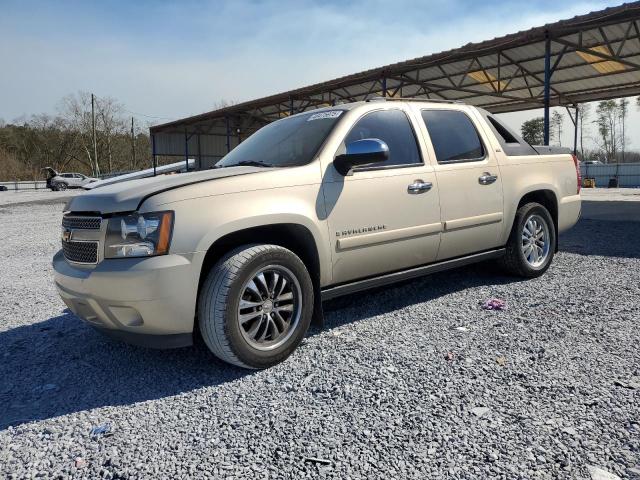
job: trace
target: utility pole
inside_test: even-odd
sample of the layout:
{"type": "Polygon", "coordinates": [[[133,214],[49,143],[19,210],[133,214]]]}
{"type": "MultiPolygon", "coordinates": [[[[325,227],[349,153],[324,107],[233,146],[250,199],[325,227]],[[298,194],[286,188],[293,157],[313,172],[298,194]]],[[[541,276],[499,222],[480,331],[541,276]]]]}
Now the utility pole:
{"type": "Polygon", "coordinates": [[[625,151],[626,147],[625,130],[625,123],[627,112],[627,100],[623,98],[621,101],[621,106],[622,128],[622,163],[626,162],[625,161],[625,151]]]}
{"type": "Polygon", "coordinates": [[[99,175],[100,173],[97,154],[96,126],[95,115],[95,97],[93,93],[91,95],[91,105],[92,127],[92,137],[93,141],[94,159],[96,170],[96,174],[99,175]]]}
{"type": "Polygon", "coordinates": [[[136,160],[135,144],[134,123],[134,119],[132,116],[131,121],[131,133],[132,153],[132,161],[131,170],[135,170],[136,160]]]}

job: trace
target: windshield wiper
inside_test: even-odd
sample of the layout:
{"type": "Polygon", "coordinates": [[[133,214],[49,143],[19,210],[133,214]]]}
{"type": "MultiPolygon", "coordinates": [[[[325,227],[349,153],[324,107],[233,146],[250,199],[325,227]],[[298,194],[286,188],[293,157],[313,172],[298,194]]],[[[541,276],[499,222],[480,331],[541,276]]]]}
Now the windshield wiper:
{"type": "Polygon", "coordinates": [[[267,164],[262,162],[250,160],[246,160],[248,161],[241,161],[235,164],[228,166],[255,166],[260,167],[273,168],[274,166],[275,165],[267,164]]]}

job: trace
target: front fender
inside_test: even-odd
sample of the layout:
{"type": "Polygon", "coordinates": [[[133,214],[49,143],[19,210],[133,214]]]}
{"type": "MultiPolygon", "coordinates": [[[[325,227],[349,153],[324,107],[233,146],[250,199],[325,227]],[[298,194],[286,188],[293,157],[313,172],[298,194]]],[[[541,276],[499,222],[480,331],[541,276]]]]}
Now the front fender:
{"type": "Polygon", "coordinates": [[[175,211],[175,221],[171,249],[172,253],[183,253],[206,252],[219,239],[229,234],[249,228],[279,224],[295,224],[306,228],[312,235],[318,255],[322,284],[329,283],[331,270],[327,265],[331,265],[328,232],[324,215],[324,207],[319,190],[319,185],[303,185],[301,186],[244,192],[189,199],[163,204],[162,209],[175,211]]]}

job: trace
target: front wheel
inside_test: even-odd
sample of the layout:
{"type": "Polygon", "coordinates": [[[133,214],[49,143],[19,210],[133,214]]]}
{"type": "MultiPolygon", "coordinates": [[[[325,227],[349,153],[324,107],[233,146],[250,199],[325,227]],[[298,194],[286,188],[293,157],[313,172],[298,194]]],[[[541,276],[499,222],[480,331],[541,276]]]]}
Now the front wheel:
{"type": "Polygon", "coordinates": [[[228,253],[211,269],[199,294],[198,319],[202,336],[209,349],[219,358],[229,363],[245,368],[258,369],[270,367],[286,359],[295,349],[302,340],[309,326],[313,310],[313,286],[308,272],[302,261],[292,252],[280,246],[260,244],[243,246],[228,253]]]}
{"type": "Polygon", "coordinates": [[[549,267],[554,256],[556,241],[556,234],[554,222],[548,210],[541,204],[531,202],[520,207],[517,211],[512,230],[506,248],[506,253],[502,260],[502,265],[509,273],[528,278],[533,278],[542,275],[549,267]]]}

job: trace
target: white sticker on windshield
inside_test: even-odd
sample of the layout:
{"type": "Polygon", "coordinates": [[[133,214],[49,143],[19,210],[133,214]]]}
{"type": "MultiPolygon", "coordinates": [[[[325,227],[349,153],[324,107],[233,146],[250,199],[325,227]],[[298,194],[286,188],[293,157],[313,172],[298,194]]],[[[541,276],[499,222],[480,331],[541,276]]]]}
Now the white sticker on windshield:
{"type": "Polygon", "coordinates": [[[344,112],[341,110],[332,110],[334,111],[329,111],[317,113],[310,116],[307,121],[309,121],[321,119],[328,119],[337,118],[344,112]]]}

